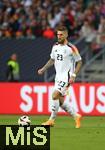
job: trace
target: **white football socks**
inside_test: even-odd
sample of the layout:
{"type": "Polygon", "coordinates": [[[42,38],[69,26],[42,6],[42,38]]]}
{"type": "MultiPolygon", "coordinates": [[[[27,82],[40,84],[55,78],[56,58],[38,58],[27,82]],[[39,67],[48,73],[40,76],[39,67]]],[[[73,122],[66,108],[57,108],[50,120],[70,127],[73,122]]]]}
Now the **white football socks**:
{"type": "Polygon", "coordinates": [[[52,109],[51,115],[49,119],[50,120],[54,120],[56,117],[59,107],[59,100],[53,100],[52,109]]]}
{"type": "Polygon", "coordinates": [[[62,109],[67,112],[75,119],[78,114],[74,108],[70,106],[70,104],[68,102],[64,101],[64,102],[61,106],[62,109]]]}

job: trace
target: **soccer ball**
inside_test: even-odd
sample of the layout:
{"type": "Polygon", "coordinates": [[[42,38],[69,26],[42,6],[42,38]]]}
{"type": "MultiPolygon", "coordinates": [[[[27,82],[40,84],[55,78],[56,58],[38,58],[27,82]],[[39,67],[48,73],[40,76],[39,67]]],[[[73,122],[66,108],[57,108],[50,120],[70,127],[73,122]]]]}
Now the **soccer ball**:
{"type": "Polygon", "coordinates": [[[30,126],[31,121],[29,117],[25,115],[23,116],[21,116],[18,120],[18,125],[21,126],[30,126]]]}

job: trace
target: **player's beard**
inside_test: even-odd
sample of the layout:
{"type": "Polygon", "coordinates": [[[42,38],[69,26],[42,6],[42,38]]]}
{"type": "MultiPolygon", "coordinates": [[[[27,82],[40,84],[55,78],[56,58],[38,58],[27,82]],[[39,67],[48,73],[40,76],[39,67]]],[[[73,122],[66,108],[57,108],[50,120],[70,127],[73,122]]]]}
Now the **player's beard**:
{"type": "Polygon", "coordinates": [[[66,39],[58,39],[58,43],[60,44],[64,44],[65,40],[66,39]]]}

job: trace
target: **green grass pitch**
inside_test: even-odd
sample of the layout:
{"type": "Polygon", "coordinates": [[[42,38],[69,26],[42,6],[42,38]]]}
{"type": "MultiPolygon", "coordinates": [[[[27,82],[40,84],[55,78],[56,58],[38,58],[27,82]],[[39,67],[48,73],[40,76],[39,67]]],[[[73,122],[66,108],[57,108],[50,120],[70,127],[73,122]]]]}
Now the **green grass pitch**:
{"type": "MultiPolygon", "coordinates": [[[[50,139],[51,141],[50,146],[50,150],[104,150],[105,148],[105,116],[95,117],[83,117],[82,123],[82,127],[79,129],[75,129],[74,122],[74,121],[71,117],[67,116],[58,116],[56,120],[56,123],[54,127],[51,127],[50,134],[51,134],[50,139]]],[[[20,116],[14,115],[1,115],[0,118],[0,125],[13,125],[13,124],[17,125],[17,121],[19,117],[20,116]]],[[[41,116],[30,116],[31,120],[33,125],[40,125],[42,122],[47,120],[48,118],[48,116],[43,116],[39,115],[41,116]]]]}

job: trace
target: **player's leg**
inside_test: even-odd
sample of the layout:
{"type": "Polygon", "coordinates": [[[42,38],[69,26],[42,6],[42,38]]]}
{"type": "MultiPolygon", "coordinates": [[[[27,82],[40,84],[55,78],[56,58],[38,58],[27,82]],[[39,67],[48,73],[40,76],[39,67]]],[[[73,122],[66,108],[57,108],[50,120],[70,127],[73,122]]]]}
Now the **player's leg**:
{"type": "Polygon", "coordinates": [[[59,98],[61,95],[61,93],[59,91],[55,90],[52,95],[53,102],[52,103],[52,108],[51,115],[48,121],[47,121],[41,124],[44,125],[48,125],[53,126],[54,125],[54,121],[56,117],[59,107],[59,98]]]}
{"type": "Polygon", "coordinates": [[[76,114],[77,114],[74,108],[70,106],[70,104],[68,102],[64,101],[64,96],[60,96],[60,100],[59,98],[60,102],[60,107],[67,112],[72,116],[75,118],[76,114]]]}
{"type": "Polygon", "coordinates": [[[51,115],[49,119],[50,120],[55,120],[59,107],[59,98],[61,94],[59,91],[55,90],[52,95],[53,102],[52,103],[52,110],[51,115]]]}
{"type": "Polygon", "coordinates": [[[60,98],[59,99],[61,108],[67,112],[74,118],[75,122],[75,126],[76,128],[80,128],[81,124],[81,121],[80,123],[81,119],[81,115],[77,113],[75,109],[73,107],[72,108],[68,102],[64,101],[64,96],[60,96],[60,98]]]}

